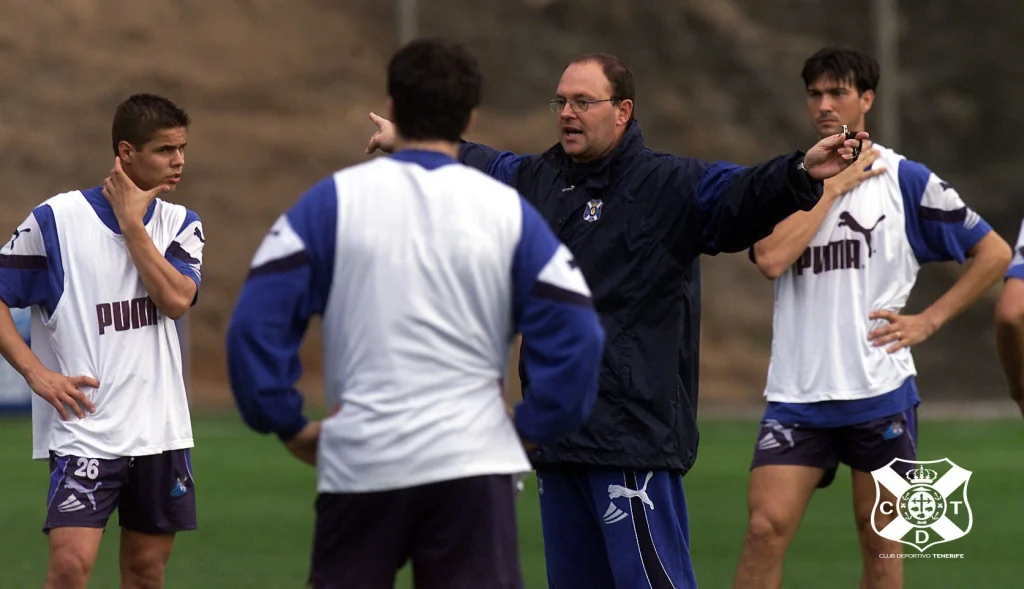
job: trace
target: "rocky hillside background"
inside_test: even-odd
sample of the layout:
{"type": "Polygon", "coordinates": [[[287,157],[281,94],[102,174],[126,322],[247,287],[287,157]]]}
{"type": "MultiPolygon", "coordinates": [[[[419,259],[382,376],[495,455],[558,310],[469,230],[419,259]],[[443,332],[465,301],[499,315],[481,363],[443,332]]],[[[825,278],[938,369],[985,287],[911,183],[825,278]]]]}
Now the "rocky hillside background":
{"type": "MultiPolygon", "coordinates": [[[[13,228],[37,203],[54,193],[98,184],[112,164],[108,128],[115,104],[132,92],[151,91],[166,94],[188,109],[193,118],[185,179],[174,198],[202,215],[208,239],[202,295],[191,321],[196,401],[214,403],[224,401],[223,331],[253,251],[274,218],[311,183],[337,168],[365,160],[362,150],[372,129],[366,111],[383,108],[384,65],[397,44],[392,2],[365,0],[150,0],[2,0],[0,10],[0,227],[13,228]]],[[[638,0],[628,3],[568,0],[420,0],[420,33],[445,35],[466,42],[481,60],[486,76],[485,106],[473,139],[520,151],[541,151],[554,140],[553,121],[545,105],[566,62],[577,54],[598,50],[620,54],[634,69],[638,83],[637,115],[652,147],[681,154],[746,163],[810,145],[815,140],[805,119],[799,71],[805,58],[825,43],[872,49],[870,3],[836,3],[807,0],[638,0]]],[[[1017,133],[1022,124],[1021,40],[1011,22],[1024,22],[1024,4],[979,0],[967,11],[954,1],[900,2],[902,141],[894,147],[940,172],[1008,240],[1015,239],[1023,210],[1016,172],[1024,149],[1017,133]]],[[[772,305],[771,287],[740,254],[705,259],[702,394],[705,402],[757,401],[767,363],[772,305]]],[[[923,396],[950,399],[998,398],[1004,395],[994,350],[991,318],[993,295],[915,350],[923,396]]],[[[925,267],[909,309],[919,310],[951,284],[959,270],[954,264],[925,267]]],[[[305,347],[308,391],[319,391],[318,333],[314,330],[305,347]]],[[[884,71],[880,93],[888,88],[884,71]]]]}

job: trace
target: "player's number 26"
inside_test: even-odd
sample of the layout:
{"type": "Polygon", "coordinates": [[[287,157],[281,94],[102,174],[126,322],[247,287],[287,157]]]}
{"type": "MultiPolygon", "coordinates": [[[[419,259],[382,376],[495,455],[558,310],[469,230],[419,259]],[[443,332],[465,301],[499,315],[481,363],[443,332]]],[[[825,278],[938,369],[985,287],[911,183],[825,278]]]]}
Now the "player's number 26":
{"type": "Polygon", "coordinates": [[[75,476],[82,477],[86,477],[92,480],[96,479],[98,475],[98,459],[88,459],[80,456],[77,461],[78,468],[74,473],[75,476]]]}

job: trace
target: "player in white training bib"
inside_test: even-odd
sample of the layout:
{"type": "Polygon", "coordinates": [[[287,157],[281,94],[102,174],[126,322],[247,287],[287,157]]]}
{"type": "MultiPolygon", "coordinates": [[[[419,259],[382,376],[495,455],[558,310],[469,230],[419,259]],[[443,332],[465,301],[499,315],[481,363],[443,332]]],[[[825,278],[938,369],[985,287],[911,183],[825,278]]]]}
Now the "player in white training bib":
{"type": "MultiPolygon", "coordinates": [[[[775,281],[775,305],[771,359],[764,394],[768,403],[755,444],[750,481],[750,518],[744,550],[735,579],[736,588],[777,587],[781,584],[783,558],[814,489],[830,485],[840,462],[849,465],[852,472],[856,521],[864,564],[862,588],[902,587],[901,559],[880,559],[878,555],[899,552],[899,545],[874,533],[870,520],[877,491],[871,473],[896,458],[915,459],[918,397],[911,347],[925,341],[944,323],[975,302],[1005,271],[1010,249],[982,218],[964,204],[956,190],[926,167],[876,143],[844,173],[827,182],[824,197],[811,212],[793,214],[750,252],[761,273],[775,281]],[[972,261],[954,287],[919,314],[902,313],[921,266],[931,261],[972,261]]],[[[823,49],[808,59],[802,72],[811,122],[822,137],[848,130],[862,132],[880,75],[874,58],[856,50],[823,49]]],[[[881,530],[893,516],[877,520],[881,530]]]]}
{"type": "Polygon", "coordinates": [[[388,69],[389,109],[401,135],[400,148],[391,155],[341,170],[317,183],[275,223],[256,252],[228,330],[228,361],[233,393],[244,420],[256,431],[276,434],[298,458],[317,466],[318,476],[315,526],[310,581],[317,588],[372,589],[392,586],[398,569],[411,559],[417,589],[521,589],[513,476],[531,469],[523,445],[551,443],[583,425],[596,400],[604,333],[579,265],[536,210],[513,189],[456,160],[460,141],[480,100],[481,76],[475,59],[460,46],[435,38],[410,42],[392,57],[388,69]],[[312,315],[322,316],[326,398],[332,414],[319,423],[303,416],[301,394],[295,389],[300,345],[312,315]],[[515,333],[523,333],[523,356],[534,383],[510,421],[501,392],[508,355],[515,333]]]}
{"type": "Polygon", "coordinates": [[[117,107],[112,127],[115,167],[101,186],[58,194],[35,208],[0,251],[0,351],[25,378],[33,390],[33,459],[49,458],[51,471],[44,531],[49,535],[50,557],[46,588],[85,588],[106,523],[116,508],[120,514],[123,587],[160,585],[176,532],[197,528],[189,449],[193,442],[175,321],[197,301],[205,239],[200,218],[192,211],[157,197],[174,190],[182,174],[189,116],[166,98],[143,94],[130,97],[117,107]],[[16,336],[8,307],[32,307],[31,350],[16,336]]]}

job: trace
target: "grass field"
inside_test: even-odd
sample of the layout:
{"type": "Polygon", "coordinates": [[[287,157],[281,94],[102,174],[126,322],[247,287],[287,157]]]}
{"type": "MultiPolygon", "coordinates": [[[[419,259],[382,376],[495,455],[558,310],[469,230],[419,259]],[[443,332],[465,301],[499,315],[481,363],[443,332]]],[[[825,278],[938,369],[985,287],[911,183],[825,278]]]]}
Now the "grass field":
{"type": "MultiPolygon", "coordinates": [[[[306,577],[313,518],[314,470],[291,459],[276,440],[248,432],[234,416],[197,418],[195,425],[197,448],[192,452],[201,530],[180,536],[166,575],[168,589],[300,588],[306,577]]],[[[1018,421],[982,422],[923,422],[919,456],[923,461],[947,457],[974,473],[969,485],[969,498],[975,519],[973,529],[967,537],[929,550],[965,554],[965,560],[920,560],[907,562],[907,587],[935,589],[1009,589],[1023,586],[1024,566],[1021,544],[1024,521],[1024,431],[1018,421]]],[[[695,470],[685,479],[692,524],[692,551],[700,586],[705,589],[729,588],[745,531],[747,470],[756,424],[751,422],[705,421],[702,426],[700,457],[695,470]]],[[[30,427],[26,419],[0,419],[0,589],[40,588],[46,565],[46,541],[41,531],[48,475],[45,463],[30,462],[30,427]]],[[[786,561],[784,588],[857,588],[860,564],[852,522],[848,473],[843,473],[831,487],[815,496],[786,561]]],[[[520,498],[521,561],[527,589],[543,589],[546,584],[535,486],[520,498]]],[[[110,533],[103,547],[89,587],[97,588],[117,587],[117,534],[110,533]]],[[[406,589],[411,585],[404,573],[395,587],[406,589]]]]}

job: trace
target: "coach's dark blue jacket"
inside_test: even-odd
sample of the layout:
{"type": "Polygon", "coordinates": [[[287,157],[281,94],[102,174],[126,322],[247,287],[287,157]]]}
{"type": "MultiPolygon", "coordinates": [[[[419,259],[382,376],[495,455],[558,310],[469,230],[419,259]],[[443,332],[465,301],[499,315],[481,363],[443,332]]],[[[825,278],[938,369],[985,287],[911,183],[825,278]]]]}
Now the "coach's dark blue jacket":
{"type": "MultiPolygon", "coordinates": [[[[558,144],[542,155],[519,156],[468,142],[462,145],[460,160],[518,189],[544,216],[560,240],[571,249],[588,282],[607,337],[600,374],[598,400],[588,421],[580,430],[557,443],[537,450],[531,457],[535,466],[571,463],[622,468],[690,470],[695,460],[698,446],[697,411],[700,294],[699,255],[742,251],[771,233],[774,225],[797,210],[810,210],[821,196],[822,186],[796,167],[804,155],[798,151],[749,168],[723,163],[711,163],[648,150],[637,122],[633,121],[622,142],[606,159],[586,165],[574,164],[558,144]]],[[[529,376],[520,369],[525,395],[529,395],[529,376]]]]}

